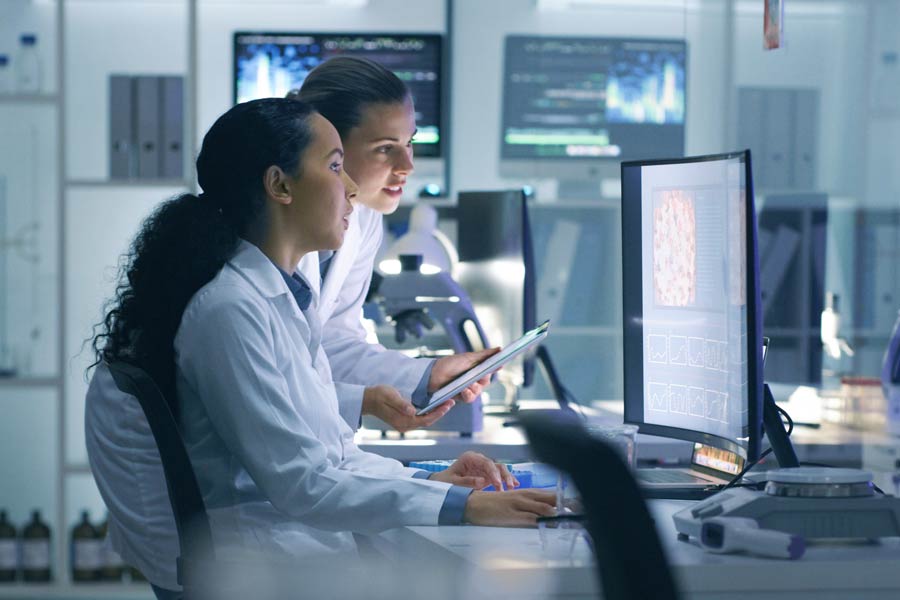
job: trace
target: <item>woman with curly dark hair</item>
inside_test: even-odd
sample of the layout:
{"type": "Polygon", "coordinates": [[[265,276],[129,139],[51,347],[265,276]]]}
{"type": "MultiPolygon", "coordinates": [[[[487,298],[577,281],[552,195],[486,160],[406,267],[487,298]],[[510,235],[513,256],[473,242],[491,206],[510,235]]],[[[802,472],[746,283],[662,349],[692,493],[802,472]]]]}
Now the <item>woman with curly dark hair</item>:
{"type": "Polygon", "coordinates": [[[145,223],[131,248],[123,281],[95,344],[101,359],[88,392],[85,424],[91,468],[110,513],[113,544],[127,562],[143,570],[160,598],[173,597],[174,552],[166,554],[155,543],[155,535],[173,536],[165,521],[149,523],[144,510],[166,493],[144,448],[134,447],[135,431],[145,425],[116,392],[104,362],[123,360],[141,365],[160,383],[175,411],[208,510],[217,552],[235,548],[285,556],[355,555],[352,532],[371,533],[398,526],[470,523],[527,526],[539,515],[553,513],[553,495],[531,490],[489,493],[447,483],[451,480],[481,488],[485,483],[473,474],[494,467],[486,457],[469,456],[435,477],[356,448],[352,430],[339,414],[337,396],[321,340],[321,328],[307,281],[294,269],[306,253],[341,247],[358,187],[342,169],[343,149],[336,129],[305,102],[270,98],[238,105],[219,118],[204,138],[197,166],[201,195],[186,194],[164,203],[145,223]]]}

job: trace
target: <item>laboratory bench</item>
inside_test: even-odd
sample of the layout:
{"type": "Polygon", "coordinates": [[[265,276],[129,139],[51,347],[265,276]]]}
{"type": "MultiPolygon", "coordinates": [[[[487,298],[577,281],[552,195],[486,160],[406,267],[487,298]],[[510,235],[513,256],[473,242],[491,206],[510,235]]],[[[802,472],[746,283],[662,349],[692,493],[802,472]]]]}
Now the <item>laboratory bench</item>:
{"type": "MultiPolygon", "coordinates": [[[[406,462],[423,460],[444,460],[453,459],[466,450],[476,451],[501,461],[522,462],[532,460],[524,433],[517,427],[503,425],[515,419],[507,413],[495,416],[486,411],[483,430],[467,437],[451,432],[414,431],[401,436],[396,432],[388,432],[384,436],[381,431],[361,429],[355,439],[361,449],[406,462]]],[[[900,439],[883,433],[859,430],[827,422],[816,427],[796,426],[791,438],[800,462],[812,462],[844,467],[861,467],[864,461],[864,446],[898,445],[900,439]]],[[[637,459],[640,464],[687,464],[691,459],[692,443],[684,441],[641,434],[637,434],[637,459]]],[[[592,422],[599,424],[616,424],[622,422],[622,401],[599,401],[584,409],[592,422]]],[[[543,401],[527,401],[522,403],[522,410],[553,408],[555,403],[543,401]]]]}
{"type": "MultiPolygon", "coordinates": [[[[694,542],[681,542],[677,538],[671,514],[689,505],[689,501],[651,500],[648,504],[669,563],[684,598],[707,600],[741,599],[778,600],[858,600],[900,598],[900,538],[887,538],[875,543],[821,543],[809,546],[804,556],[797,560],[770,559],[733,554],[727,555],[706,553],[694,542]]],[[[569,557],[546,557],[537,530],[462,526],[458,527],[408,527],[390,530],[378,536],[379,549],[399,561],[410,556],[436,564],[446,565],[471,582],[475,597],[508,598],[597,598],[599,588],[592,556],[586,541],[580,539],[569,557]]]]}

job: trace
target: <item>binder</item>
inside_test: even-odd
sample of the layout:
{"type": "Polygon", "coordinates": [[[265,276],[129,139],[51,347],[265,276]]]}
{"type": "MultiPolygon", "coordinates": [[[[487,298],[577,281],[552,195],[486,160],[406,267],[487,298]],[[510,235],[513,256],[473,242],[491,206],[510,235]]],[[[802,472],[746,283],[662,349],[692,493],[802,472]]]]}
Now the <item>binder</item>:
{"type": "Polygon", "coordinates": [[[111,179],[127,179],[135,176],[135,155],[133,121],[133,100],[132,77],[123,75],[110,75],[109,82],[109,170],[111,179]]]}
{"type": "Polygon", "coordinates": [[[160,77],[161,83],[161,169],[160,176],[167,179],[182,179],[184,167],[183,92],[183,78],[179,76],[160,77]]]}
{"type": "Polygon", "coordinates": [[[135,118],[136,138],[138,146],[137,155],[137,177],[141,179],[151,179],[160,177],[160,154],[159,150],[161,138],[160,115],[160,78],[155,76],[139,76],[134,78],[135,106],[135,118]]]}

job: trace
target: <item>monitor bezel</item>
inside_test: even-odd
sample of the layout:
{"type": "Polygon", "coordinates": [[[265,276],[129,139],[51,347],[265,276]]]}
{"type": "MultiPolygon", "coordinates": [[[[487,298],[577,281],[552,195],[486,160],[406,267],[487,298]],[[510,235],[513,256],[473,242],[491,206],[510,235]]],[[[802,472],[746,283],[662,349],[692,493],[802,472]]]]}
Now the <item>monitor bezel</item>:
{"type": "Polygon", "coordinates": [[[760,455],[763,430],[762,425],[763,382],[762,359],[762,321],[759,282],[759,267],[756,216],[750,150],[736,152],[668,159],[626,161],[621,164],[622,196],[621,208],[623,246],[626,240],[637,241],[636,247],[623,248],[623,359],[624,422],[637,425],[642,433],[696,442],[734,452],[749,461],[755,461],[760,455]],[[743,159],[745,172],[746,250],[747,254],[746,285],[747,292],[748,424],[746,447],[734,440],[703,432],[644,422],[643,357],[643,343],[642,250],[639,236],[633,236],[634,230],[641,231],[642,207],[640,202],[629,202],[625,192],[626,184],[640,190],[641,168],[645,166],[681,164],[728,160],[743,159]]]}
{"type": "Polygon", "coordinates": [[[446,152],[446,139],[449,129],[449,120],[445,110],[445,92],[444,79],[446,69],[444,63],[445,42],[443,33],[431,32],[426,33],[415,31],[404,32],[390,31],[299,31],[265,31],[244,30],[232,32],[232,105],[237,104],[238,94],[238,69],[237,58],[239,37],[248,35],[269,36],[306,36],[315,37],[348,36],[371,37],[375,36],[388,37],[414,37],[427,38],[437,42],[437,68],[438,72],[437,83],[438,143],[434,145],[413,144],[417,159],[423,158],[430,159],[444,159],[446,152]]]}
{"type": "Polygon", "coordinates": [[[686,146],[687,116],[689,84],[688,78],[690,47],[687,38],[591,36],[579,35],[536,35],[517,33],[511,33],[504,36],[502,73],[503,91],[501,95],[498,157],[500,174],[505,177],[528,176],[540,178],[557,178],[581,180],[593,180],[615,175],[616,167],[623,161],[632,161],[637,159],[641,152],[630,152],[620,156],[598,157],[504,157],[506,127],[507,59],[507,41],[511,38],[546,39],[586,39],[613,42],[645,42],[682,44],[684,48],[684,64],[685,74],[684,85],[685,115],[681,128],[681,154],[686,146]]]}

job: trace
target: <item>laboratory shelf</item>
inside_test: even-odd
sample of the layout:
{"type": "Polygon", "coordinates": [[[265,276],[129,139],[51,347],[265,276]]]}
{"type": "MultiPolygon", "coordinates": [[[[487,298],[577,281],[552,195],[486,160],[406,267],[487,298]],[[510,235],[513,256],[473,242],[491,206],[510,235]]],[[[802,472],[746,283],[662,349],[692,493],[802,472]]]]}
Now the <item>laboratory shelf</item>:
{"type": "Polygon", "coordinates": [[[118,584],[114,583],[106,584],[81,584],[57,582],[53,583],[29,584],[19,582],[10,584],[0,583],[0,598],[14,598],[18,600],[35,600],[44,599],[63,600],[153,600],[155,597],[149,584],[118,584]]]}
{"type": "Polygon", "coordinates": [[[22,105],[35,104],[52,105],[57,103],[59,98],[56,94],[13,94],[9,95],[0,95],[0,106],[7,105],[22,105]]]}
{"type": "Polygon", "coordinates": [[[158,187],[178,187],[189,189],[193,187],[192,182],[186,180],[176,179],[139,179],[105,180],[101,179],[95,180],[71,179],[66,181],[66,186],[78,188],[112,188],[131,187],[135,188],[158,187]]]}
{"type": "Polygon", "coordinates": [[[0,389],[15,388],[35,388],[56,387],[61,383],[59,377],[11,377],[9,378],[0,378],[0,389]]]}

